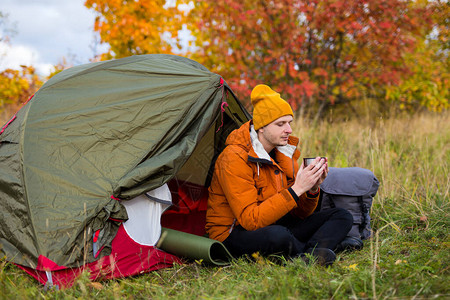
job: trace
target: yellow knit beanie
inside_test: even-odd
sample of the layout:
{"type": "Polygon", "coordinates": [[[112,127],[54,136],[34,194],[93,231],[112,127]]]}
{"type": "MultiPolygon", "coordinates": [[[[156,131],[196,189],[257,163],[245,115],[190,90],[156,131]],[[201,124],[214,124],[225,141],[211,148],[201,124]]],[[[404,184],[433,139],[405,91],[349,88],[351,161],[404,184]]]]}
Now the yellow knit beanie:
{"type": "Polygon", "coordinates": [[[260,84],[253,89],[251,93],[251,102],[254,108],[253,111],[253,122],[255,130],[257,130],[262,127],[285,115],[294,115],[291,107],[285,100],[280,97],[280,94],[274,91],[267,85],[260,84]]]}

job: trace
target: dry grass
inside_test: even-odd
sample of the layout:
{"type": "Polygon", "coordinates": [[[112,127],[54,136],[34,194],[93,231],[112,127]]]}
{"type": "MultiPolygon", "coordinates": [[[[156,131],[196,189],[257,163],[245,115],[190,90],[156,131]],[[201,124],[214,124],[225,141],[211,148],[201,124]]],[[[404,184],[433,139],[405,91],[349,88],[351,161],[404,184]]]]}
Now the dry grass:
{"type": "Polygon", "coordinates": [[[413,201],[417,207],[424,202],[433,206],[431,196],[436,194],[448,199],[449,195],[450,128],[450,113],[442,114],[425,114],[408,117],[395,118],[386,120],[381,119],[371,122],[371,127],[356,121],[351,121],[335,124],[326,122],[314,125],[306,125],[300,119],[293,127],[298,129],[294,133],[303,138],[301,147],[303,156],[327,156],[332,167],[360,167],[372,170],[382,183],[377,197],[381,203],[386,199],[399,197],[404,200],[413,201]]]}

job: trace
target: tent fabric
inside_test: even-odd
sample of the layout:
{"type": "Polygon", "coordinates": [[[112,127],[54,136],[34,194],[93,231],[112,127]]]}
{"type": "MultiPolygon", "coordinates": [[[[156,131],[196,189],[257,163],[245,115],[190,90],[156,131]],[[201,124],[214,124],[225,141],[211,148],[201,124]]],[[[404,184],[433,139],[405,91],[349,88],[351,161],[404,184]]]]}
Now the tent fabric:
{"type": "Polygon", "coordinates": [[[71,268],[63,268],[49,272],[19,265],[18,266],[42,284],[47,284],[51,275],[53,285],[59,288],[67,288],[72,286],[76,279],[80,276],[83,271],[88,271],[90,274],[90,279],[96,281],[131,276],[149,272],[163,268],[171,267],[175,262],[181,264],[182,262],[179,257],[156,248],[152,246],[147,246],[137,243],[130,238],[122,225],[119,229],[112,243],[112,249],[111,254],[91,263],[85,265],[81,267],[71,268]]]}
{"type": "MultiPolygon", "coordinates": [[[[229,132],[248,120],[249,116],[223,79],[196,62],[182,57],[170,55],[141,55],[115,60],[88,64],[64,70],[47,81],[28,103],[2,129],[0,136],[0,253],[12,262],[39,272],[82,267],[107,259],[114,251],[114,245],[128,216],[123,203],[161,186],[179,174],[182,180],[191,179],[203,185],[207,184],[213,163],[229,132]],[[193,165],[199,168],[195,175],[188,168],[193,165]]],[[[128,275],[134,272],[121,272],[128,275]]]]}
{"type": "Polygon", "coordinates": [[[174,190],[170,191],[167,184],[123,203],[130,218],[121,225],[112,243],[112,250],[111,254],[96,261],[80,267],[70,268],[59,266],[47,258],[40,255],[38,262],[38,267],[35,269],[18,265],[22,269],[48,288],[70,288],[83,271],[88,271],[91,280],[103,280],[140,274],[171,266],[175,263],[182,264],[184,258],[193,259],[220,266],[228,264],[232,257],[222,243],[203,237],[205,223],[204,196],[204,187],[176,180],[171,180],[170,185],[174,190]],[[172,197],[174,194],[175,206],[163,213],[159,208],[165,208],[172,197]],[[161,213],[165,224],[173,229],[160,227],[161,213]],[[180,213],[185,218],[172,218],[176,216],[180,217],[180,213]],[[173,216],[169,219],[165,219],[164,216],[173,216]]]}

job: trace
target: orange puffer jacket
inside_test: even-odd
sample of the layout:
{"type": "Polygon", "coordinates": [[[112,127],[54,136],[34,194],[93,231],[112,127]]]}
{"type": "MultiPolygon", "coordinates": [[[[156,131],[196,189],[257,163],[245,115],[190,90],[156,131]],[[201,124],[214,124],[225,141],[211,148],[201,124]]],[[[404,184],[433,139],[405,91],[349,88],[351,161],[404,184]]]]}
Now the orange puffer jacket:
{"type": "Polygon", "coordinates": [[[206,220],[206,230],[210,238],[223,242],[231,232],[234,226],[240,225],[247,230],[255,230],[273,224],[286,214],[290,212],[303,219],[312,214],[317,205],[318,196],[310,197],[306,194],[301,195],[297,203],[288,189],[295,181],[295,176],[298,170],[298,160],[300,153],[296,147],[299,139],[290,135],[288,145],[275,148],[275,161],[269,156],[257,138],[257,133],[249,121],[230,134],[225,142],[227,146],[217,159],[209,192],[208,205],[206,220]]]}

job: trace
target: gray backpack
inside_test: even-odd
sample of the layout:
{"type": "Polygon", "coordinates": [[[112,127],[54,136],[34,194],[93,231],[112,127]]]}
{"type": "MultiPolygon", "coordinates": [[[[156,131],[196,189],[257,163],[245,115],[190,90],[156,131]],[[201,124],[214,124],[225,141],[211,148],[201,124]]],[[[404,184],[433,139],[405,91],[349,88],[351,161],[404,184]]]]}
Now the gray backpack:
{"type": "Polygon", "coordinates": [[[372,206],[372,201],[377,192],[379,185],[379,181],[371,171],[366,169],[356,167],[344,168],[336,168],[330,167],[329,172],[327,177],[321,185],[321,203],[318,205],[320,210],[337,207],[344,208],[348,210],[353,215],[354,223],[348,235],[350,237],[363,240],[369,238],[371,234],[370,217],[370,210],[372,206]]]}

